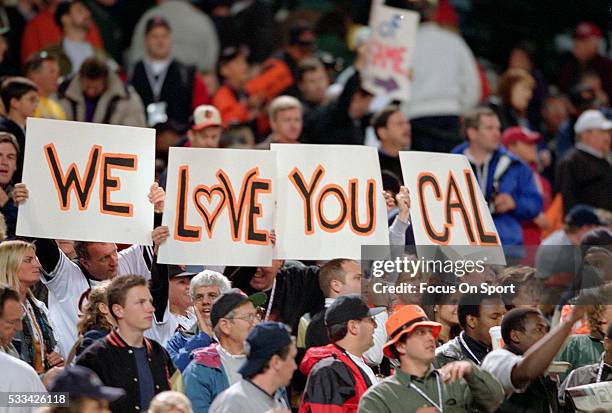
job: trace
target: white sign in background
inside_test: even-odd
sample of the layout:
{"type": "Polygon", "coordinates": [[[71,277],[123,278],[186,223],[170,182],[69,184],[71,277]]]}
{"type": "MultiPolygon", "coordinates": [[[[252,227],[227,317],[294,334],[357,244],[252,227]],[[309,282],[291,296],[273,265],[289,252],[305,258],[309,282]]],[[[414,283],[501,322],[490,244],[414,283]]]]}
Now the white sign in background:
{"type": "Polygon", "coordinates": [[[24,236],[60,239],[151,245],[151,232],[153,228],[153,206],[148,200],[149,188],[154,181],[155,131],[151,129],[68,121],[28,118],[27,124],[24,166],[22,181],[29,188],[29,199],[19,207],[17,234],[24,236]],[[58,185],[54,184],[53,163],[61,174],[60,180],[68,180],[70,167],[75,168],[76,175],[85,185],[90,158],[95,158],[97,153],[96,162],[91,162],[93,173],[88,201],[80,204],[74,186],[67,194],[67,203],[62,211],[58,185]],[[106,185],[102,185],[102,177],[105,173],[103,163],[105,155],[110,162],[106,169],[106,185]],[[105,214],[102,210],[101,197],[105,197],[111,205],[105,214]],[[129,213],[116,213],[117,205],[131,208],[129,213]],[[123,167],[113,164],[113,160],[119,160],[124,157],[127,163],[123,167]],[[104,196],[103,186],[108,188],[104,196]]]}
{"type": "Polygon", "coordinates": [[[307,145],[273,144],[270,149],[277,154],[277,201],[276,230],[278,238],[275,258],[284,259],[322,260],[337,258],[361,259],[361,245],[389,245],[389,239],[386,206],[383,195],[381,173],[376,149],[363,146],[335,145],[307,145]],[[305,190],[299,190],[299,181],[305,190]],[[368,198],[372,201],[368,208],[368,198]]]}
{"type": "MultiPolygon", "coordinates": [[[[442,250],[453,258],[474,259],[484,259],[489,264],[505,265],[505,257],[499,241],[499,237],[487,204],[466,157],[461,155],[421,152],[400,152],[400,158],[404,183],[410,189],[412,226],[419,254],[419,246],[440,246],[442,250]]],[[[422,248],[424,252],[432,249],[422,248]]]]}
{"type": "Polygon", "coordinates": [[[411,87],[409,74],[412,63],[412,58],[416,42],[416,36],[419,23],[419,16],[417,12],[380,5],[373,6],[369,24],[372,34],[368,44],[368,51],[365,68],[363,72],[363,87],[375,95],[385,95],[391,100],[409,100],[411,87]]]}
{"type": "Polygon", "coordinates": [[[159,262],[171,264],[206,265],[271,266],[273,247],[267,235],[264,243],[249,241],[248,232],[250,227],[255,232],[268,234],[273,229],[274,203],[275,154],[270,151],[230,149],[170,148],[168,167],[165,208],[162,223],[170,228],[170,238],[159,248],[159,262]],[[184,222],[179,221],[181,202],[184,202],[184,222]],[[184,179],[185,191],[179,192],[180,179],[184,179]],[[252,187],[255,182],[255,197],[252,187]],[[266,182],[270,190],[265,190],[266,182]],[[253,214],[249,221],[250,210],[253,214]]]}

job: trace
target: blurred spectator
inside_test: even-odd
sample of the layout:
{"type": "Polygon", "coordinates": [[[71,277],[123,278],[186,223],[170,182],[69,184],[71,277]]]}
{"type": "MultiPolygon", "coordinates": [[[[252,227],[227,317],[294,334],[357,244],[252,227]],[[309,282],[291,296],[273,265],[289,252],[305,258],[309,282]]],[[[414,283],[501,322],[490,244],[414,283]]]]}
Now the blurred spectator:
{"type": "Polygon", "coordinates": [[[477,104],[481,93],[479,77],[475,58],[467,45],[460,36],[439,26],[432,20],[436,2],[412,1],[408,3],[408,8],[416,8],[421,17],[413,58],[413,80],[410,100],[403,104],[402,109],[411,122],[413,149],[422,151],[447,152],[461,142],[459,115],[477,104]]]}
{"type": "Polygon", "coordinates": [[[306,143],[317,144],[363,144],[365,139],[365,128],[367,124],[365,120],[373,95],[361,87],[360,74],[356,72],[347,82],[341,94],[335,102],[311,112],[304,122],[304,133],[302,141],[306,143]]]}
{"type": "Polygon", "coordinates": [[[216,92],[212,99],[212,104],[220,111],[224,127],[248,126],[257,136],[258,128],[258,120],[262,121],[262,114],[258,111],[263,102],[261,97],[257,96],[250,96],[245,89],[249,74],[249,66],[247,61],[248,51],[245,47],[233,46],[223,49],[219,58],[218,69],[222,84],[216,92]]]}
{"type": "Polygon", "coordinates": [[[464,119],[466,136],[468,141],[454,149],[453,153],[464,154],[469,160],[483,195],[487,202],[508,260],[517,260],[525,255],[522,232],[520,222],[534,219],[542,210],[542,198],[536,186],[531,169],[501,145],[500,122],[494,111],[488,108],[477,108],[465,115],[464,119]]]}
{"type": "Polygon", "coordinates": [[[151,402],[149,410],[149,413],[192,413],[192,409],[190,400],[185,395],[180,392],[174,391],[165,391],[155,396],[151,402]]]}
{"type": "Polygon", "coordinates": [[[125,8],[124,2],[117,0],[82,0],[90,12],[93,20],[99,29],[103,42],[104,48],[115,61],[120,62],[123,60],[123,48],[124,39],[119,17],[125,8]]]}
{"type": "Polygon", "coordinates": [[[580,78],[579,83],[587,85],[591,87],[595,93],[596,99],[595,105],[599,107],[605,107],[609,106],[609,96],[603,88],[603,84],[602,80],[600,76],[597,72],[593,71],[585,71],[580,78]]]}
{"type": "Polygon", "coordinates": [[[73,2],[64,2],[57,5],[54,15],[55,23],[61,28],[62,34],[62,40],[49,46],[44,49],[57,58],[60,68],[60,72],[62,76],[76,74],[85,60],[91,57],[95,57],[105,62],[110,59],[103,49],[95,47],[87,38],[92,22],[90,12],[81,1],[75,1],[73,2]]]}
{"type": "Polygon", "coordinates": [[[563,198],[564,211],[568,211],[577,204],[585,204],[612,211],[612,167],[608,161],[608,156],[610,149],[611,139],[612,121],[606,119],[600,111],[594,110],[587,110],[579,117],[574,126],[577,139],[576,147],[570,150],[559,162],[557,167],[556,182],[557,188],[563,198]]]}
{"type": "Polygon", "coordinates": [[[149,126],[152,127],[159,123],[175,122],[186,127],[193,110],[200,105],[208,103],[209,99],[207,88],[202,77],[194,66],[189,66],[172,57],[173,40],[171,27],[167,20],[159,16],[155,16],[150,18],[145,25],[145,55],[143,59],[137,62],[130,82],[141,97],[146,108],[149,126]]]}
{"type": "MultiPolygon", "coordinates": [[[[38,13],[46,4],[46,0],[17,0],[14,5],[7,7],[1,7],[5,10],[0,12],[0,14],[6,13],[6,18],[10,31],[7,36],[7,40],[9,45],[9,53],[8,60],[13,67],[21,67],[21,62],[20,57],[21,41],[26,24],[35,17],[38,13]]],[[[4,20],[4,15],[1,19],[4,20]]]]}
{"type": "Polygon", "coordinates": [[[300,99],[304,107],[304,113],[307,114],[312,111],[327,104],[326,92],[330,84],[329,76],[322,62],[317,58],[312,58],[304,59],[298,66],[298,86],[300,93],[300,99]]]}
{"type": "MultiPolygon", "coordinates": [[[[9,54],[10,52],[10,47],[7,38],[10,32],[10,27],[4,25],[0,27],[0,77],[9,76],[13,76],[18,74],[17,65],[12,64],[9,54]]],[[[2,6],[0,6],[0,24],[9,24],[2,21],[2,6]]]]}
{"type": "Polygon", "coordinates": [[[19,145],[19,149],[17,163],[17,170],[15,171],[14,182],[21,182],[25,144],[25,140],[26,118],[34,116],[39,101],[37,85],[27,79],[21,77],[7,78],[0,87],[0,95],[6,112],[5,116],[0,117],[0,131],[8,132],[15,136],[19,145]]]}
{"type": "Polygon", "coordinates": [[[299,72],[298,65],[305,59],[314,56],[316,49],[316,35],[310,24],[304,21],[298,21],[289,28],[288,38],[284,49],[275,55],[283,61],[288,66],[293,78],[293,84],[282,93],[298,97],[299,91],[297,87],[297,82],[299,78],[299,72]]]}
{"type": "Polygon", "coordinates": [[[502,132],[511,126],[519,126],[531,130],[535,130],[528,118],[527,110],[530,102],[533,95],[533,91],[536,85],[535,81],[531,75],[526,71],[522,69],[509,69],[501,76],[498,86],[497,97],[491,100],[490,106],[495,110],[500,120],[502,132]]]}
{"type": "Polygon", "coordinates": [[[574,46],[572,51],[564,56],[564,63],[562,63],[558,73],[558,83],[562,91],[567,92],[574,86],[578,84],[579,80],[584,73],[590,71],[595,71],[601,78],[603,89],[609,97],[612,93],[612,65],[612,61],[608,58],[599,54],[599,49],[603,39],[603,35],[601,30],[598,26],[591,22],[582,22],[576,26],[574,36],[574,46]]]}
{"type": "Polygon", "coordinates": [[[399,155],[399,152],[410,149],[411,141],[411,127],[409,122],[398,106],[389,106],[373,116],[371,123],[375,133],[380,142],[380,146],[378,154],[381,170],[385,170],[390,171],[398,177],[401,183],[403,181],[399,155]]]}
{"type": "Polygon", "coordinates": [[[303,122],[303,108],[301,103],[295,97],[285,95],[275,98],[270,104],[268,110],[269,118],[272,131],[268,138],[255,147],[259,149],[270,149],[270,144],[275,143],[297,143],[302,132],[303,122]]]}
{"type": "MultiPolygon", "coordinates": [[[[62,0],[46,0],[47,6],[42,9],[39,14],[27,23],[21,41],[21,62],[25,63],[32,54],[41,50],[55,43],[61,42],[62,38],[62,33],[60,25],[55,22],[54,14],[57,6],[62,0]]],[[[103,43],[97,27],[92,21],[87,32],[86,37],[87,41],[95,48],[103,48],[103,43]]]]}
{"type": "Polygon", "coordinates": [[[132,86],[124,85],[117,74],[109,69],[106,63],[95,58],[89,58],[83,62],[77,75],[65,80],[59,88],[60,103],[69,120],[130,126],[144,127],[146,123],[144,109],[141,99],[132,86]]]}
{"type": "MultiPolygon", "coordinates": [[[[70,366],[65,369],[49,384],[49,392],[68,393],[68,402],[71,412],[80,413],[88,413],[92,412],[101,413],[110,413],[109,402],[112,402],[124,396],[125,392],[123,389],[104,386],[97,374],[90,369],[80,366],[70,366]]],[[[44,413],[64,413],[63,407],[51,407],[44,411],[44,413]]]]}
{"type": "Polygon", "coordinates": [[[537,279],[535,268],[527,266],[516,266],[512,267],[508,267],[501,272],[498,276],[497,285],[508,287],[507,292],[501,295],[507,310],[515,308],[538,308],[538,306],[542,291],[542,281],[537,279]]]}
{"type": "MultiPolygon", "coordinates": [[[[186,139],[179,143],[180,146],[199,148],[218,148],[221,138],[224,129],[222,125],[221,115],[216,107],[209,105],[201,105],[194,110],[192,118],[192,124],[186,135],[186,139]]],[[[165,187],[167,178],[167,169],[160,174],[159,181],[160,186],[165,187]]]]}
{"type": "Polygon", "coordinates": [[[195,65],[200,71],[214,73],[219,53],[219,41],[213,24],[210,18],[191,4],[186,0],[159,0],[157,6],[150,9],[142,15],[135,28],[133,33],[129,55],[129,61],[130,67],[143,58],[146,50],[144,44],[146,23],[154,16],[160,16],[166,19],[173,30],[174,45],[173,49],[175,58],[185,64],[190,65],[195,65]]]}
{"type": "Polygon", "coordinates": [[[565,153],[573,147],[575,143],[575,134],[574,127],[577,120],[580,115],[587,110],[597,108],[597,102],[594,89],[588,85],[580,84],[571,89],[569,96],[570,100],[570,118],[560,126],[559,131],[555,139],[556,145],[555,157],[559,161],[565,154],[565,153]]]}
{"type": "Polygon", "coordinates": [[[24,75],[37,85],[39,97],[39,104],[35,113],[35,117],[61,120],[65,120],[66,116],[62,108],[54,98],[57,92],[60,71],[57,59],[46,51],[41,51],[31,56],[26,63],[24,67],[24,75]]]}
{"type": "Polygon", "coordinates": [[[6,228],[5,236],[12,239],[15,235],[17,221],[18,207],[13,198],[13,177],[17,167],[17,162],[20,151],[18,143],[15,137],[11,134],[7,132],[0,132],[0,211],[4,217],[6,228]]]}
{"type": "Polygon", "coordinates": [[[20,359],[19,354],[12,341],[16,333],[22,329],[23,309],[20,300],[19,294],[17,290],[4,283],[0,283],[0,320],[2,327],[0,330],[0,354],[4,353],[9,356],[20,359]]]}
{"type": "Polygon", "coordinates": [[[542,123],[539,128],[544,139],[544,142],[548,144],[548,148],[554,153],[556,146],[555,138],[559,132],[561,125],[568,119],[569,113],[569,107],[571,104],[565,95],[559,94],[549,94],[544,100],[542,104],[541,113],[542,123]]]}
{"type": "Polygon", "coordinates": [[[336,95],[341,93],[347,81],[354,75],[355,71],[361,71],[365,66],[368,48],[368,42],[371,36],[371,29],[367,26],[359,28],[355,32],[353,38],[354,49],[356,54],[355,59],[352,65],[348,67],[337,76],[332,87],[337,89],[337,91],[333,91],[331,97],[335,97],[336,95]]]}
{"type": "Polygon", "coordinates": [[[548,85],[541,71],[535,67],[536,47],[534,44],[527,42],[521,42],[511,50],[508,60],[508,69],[521,69],[527,71],[535,81],[535,86],[533,90],[532,98],[529,103],[527,110],[527,115],[530,123],[537,131],[542,119],[541,111],[543,102],[548,94],[548,85]]]}
{"type": "MultiPolygon", "coordinates": [[[[552,191],[551,186],[547,179],[538,172],[538,159],[537,144],[541,139],[541,135],[522,128],[514,126],[505,130],[502,136],[502,144],[513,154],[530,167],[533,173],[535,185],[543,201],[543,210],[545,211],[552,201],[552,191]]],[[[529,251],[526,257],[533,257],[536,251],[533,247],[539,245],[541,241],[541,229],[549,229],[549,224],[543,212],[541,212],[535,219],[521,222],[521,226],[523,231],[523,243],[529,251]]]]}

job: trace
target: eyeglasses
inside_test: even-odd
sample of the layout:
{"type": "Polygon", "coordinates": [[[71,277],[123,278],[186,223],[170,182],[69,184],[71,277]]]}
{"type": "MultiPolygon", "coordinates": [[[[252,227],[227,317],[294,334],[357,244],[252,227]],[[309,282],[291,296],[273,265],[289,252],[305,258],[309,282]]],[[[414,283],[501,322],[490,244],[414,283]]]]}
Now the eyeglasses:
{"type": "Polygon", "coordinates": [[[235,316],[227,319],[233,320],[231,319],[239,319],[251,324],[261,321],[261,317],[257,314],[247,314],[249,315],[239,316],[235,316]]]}

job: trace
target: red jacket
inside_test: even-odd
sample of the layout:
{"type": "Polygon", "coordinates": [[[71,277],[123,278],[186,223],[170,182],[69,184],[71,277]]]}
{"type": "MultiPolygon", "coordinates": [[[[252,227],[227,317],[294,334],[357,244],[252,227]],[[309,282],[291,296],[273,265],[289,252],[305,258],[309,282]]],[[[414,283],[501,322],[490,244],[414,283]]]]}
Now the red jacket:
{"type": "Polygon", "coordinates": [[[308,377],[300,408],[298,413],[350,413],[357,412],[360,399],[371,384],[366,378],[364,374],[343,349],[333,344],[322,347],[315,347],[308,349],[300,365],[300,371],[308,377]]]}

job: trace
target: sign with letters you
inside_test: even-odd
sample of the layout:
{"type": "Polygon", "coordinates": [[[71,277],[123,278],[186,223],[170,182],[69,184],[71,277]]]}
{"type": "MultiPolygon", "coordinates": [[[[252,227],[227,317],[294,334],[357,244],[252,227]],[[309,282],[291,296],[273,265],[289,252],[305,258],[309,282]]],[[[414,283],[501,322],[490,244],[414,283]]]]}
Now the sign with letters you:
{"type": "Polygon", "coordinates": [[[29,199],[20,206],[17,225],[17,234],[23,236],[90,241],[129,243],[151,245],[151,232],[153,228],[153,205],[149,203],[147,195],[154,180],[155,131],[151,129],[68,121],[28,118],[27,124],[23,179],[29,190],[29,199]]]}
{"type": "Polygon", "coordinates": [[[270,149],[277,154],[277,205],[276,228],[277,237],[276,258],[315,260],[338,258],[361,259],[361,245],[389,245],[386,205],[384,200],[380,168],[376,149],[363,146],[337,145],[307,145],[273,144],[270,149]]]}
{"type": "Polygon", "coordinates": [[[422,251],[432,251],[426,246],[438,246],[449,258],[462,259],[483,259],[488,264],[506,265],[505,258],[498,234],[488,207],[468,161],[464,155],[445,154],[422,152],[400,152],[400,158],[404,183],[410,189],[412,225],[418,253],[420,245],[422,251]]]}
{"type": "Polygon", "coordinates": [[[232,149],[170,148],[163,224],[169,226],[170,238],[159,247],[159,262],[173,264],[200,265],[270,266],[273,258],[273,247],[270,237],[274,216],[274,197],[275,155],[269,151],[232,149]]]}
{"type": "Polygon", "coordinates": [[[416,37],[419,21],[419,14],[412,11],[386,6],[382,4],[373,5],[369,24],[372,34],[368,44],[368,50],[363,78],[363,84],[364,88],[374,94],[384,95],[393,100],[408,100],[410,96],[410,79],[409,74],[416,41],[416,37]]]}

